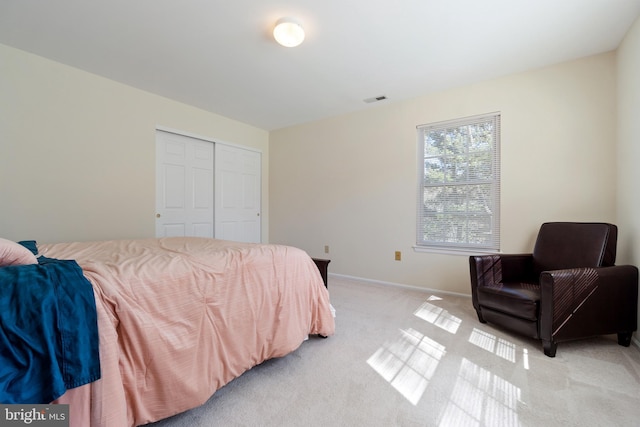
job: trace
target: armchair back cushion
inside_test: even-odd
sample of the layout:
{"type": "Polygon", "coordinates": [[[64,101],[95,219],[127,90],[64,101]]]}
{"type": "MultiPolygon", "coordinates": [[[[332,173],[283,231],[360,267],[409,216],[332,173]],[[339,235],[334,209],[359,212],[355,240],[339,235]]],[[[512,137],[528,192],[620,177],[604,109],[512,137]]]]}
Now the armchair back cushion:
{"type": "Polygon", "coordinates": [[[578,223],[554,222],[542,224],[533,251],[533,266],[536,276],[545,271],[584,267],[600,267],[613,266],[616,258],[617,228],[614,224],[598,223],[578,223]]]}

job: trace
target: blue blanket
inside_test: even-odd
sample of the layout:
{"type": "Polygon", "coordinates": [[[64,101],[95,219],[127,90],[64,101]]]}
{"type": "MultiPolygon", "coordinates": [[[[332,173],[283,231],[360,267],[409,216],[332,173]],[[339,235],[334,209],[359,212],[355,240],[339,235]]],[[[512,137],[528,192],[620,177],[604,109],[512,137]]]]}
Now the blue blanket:
{"type": "Polygon", "coordinates": [[[96,307],[92,287],[75,261],[40,257],[36,265],[0,267],[0,403],[6,404],[21,403],[31,404],[48,403],[62,395],[66,390],[100,379],[99,348],[96,307]]]}

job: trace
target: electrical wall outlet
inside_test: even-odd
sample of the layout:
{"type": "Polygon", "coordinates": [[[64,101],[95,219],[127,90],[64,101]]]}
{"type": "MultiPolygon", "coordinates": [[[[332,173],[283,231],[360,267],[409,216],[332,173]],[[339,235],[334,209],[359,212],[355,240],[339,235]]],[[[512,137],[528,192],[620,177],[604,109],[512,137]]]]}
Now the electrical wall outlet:
{"type": "Polygon", "coordinates": [[[326,245],[324,247],[324,253],[327,254],[329,253],[329,247],[330,246],[326,245]]]}
{"type": "Polygon", "coordinates": [[[395,260],[397,261],[401,261],[401,251],[395,251],[395,260]]]}

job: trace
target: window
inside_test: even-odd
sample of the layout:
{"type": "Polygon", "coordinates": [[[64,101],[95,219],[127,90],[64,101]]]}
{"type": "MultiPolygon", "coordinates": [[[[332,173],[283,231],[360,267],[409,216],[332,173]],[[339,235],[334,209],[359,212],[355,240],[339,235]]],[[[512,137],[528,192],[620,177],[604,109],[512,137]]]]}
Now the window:
{"type": "Polygon", "coordinates": [[[484,115],[418,126],[419,187],[418,191],[417,248],[430,248],[447,251],[498,252],[500,240],[499,231],[499,212],[500,176],[499,165],[500,113],[484,115]]]}

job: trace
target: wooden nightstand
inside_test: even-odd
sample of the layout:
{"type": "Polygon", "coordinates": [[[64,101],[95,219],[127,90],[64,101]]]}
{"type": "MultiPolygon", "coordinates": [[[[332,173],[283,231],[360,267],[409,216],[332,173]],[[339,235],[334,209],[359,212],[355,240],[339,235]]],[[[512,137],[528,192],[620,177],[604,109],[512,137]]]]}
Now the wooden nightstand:
{"type": "Polygon", "coordinates": [[[327,279],[328,271],[328,265],[331,261],[327,259],[323,259],[313,258],[312,259],[316,265],[320,273],[324,283],[325,287],[329,288],[328,287],[328,277],[327,279]]]}

